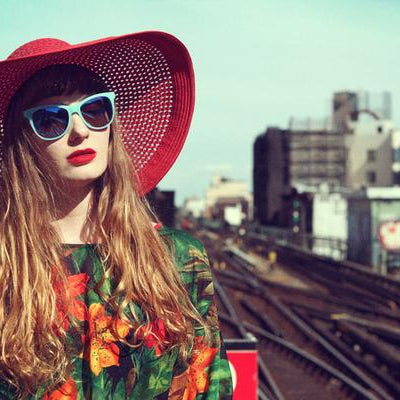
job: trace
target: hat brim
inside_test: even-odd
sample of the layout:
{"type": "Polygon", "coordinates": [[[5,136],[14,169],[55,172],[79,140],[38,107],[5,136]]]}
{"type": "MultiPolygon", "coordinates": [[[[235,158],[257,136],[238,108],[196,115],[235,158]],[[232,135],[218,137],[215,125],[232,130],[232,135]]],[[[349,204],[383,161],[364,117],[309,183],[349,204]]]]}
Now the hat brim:
{"type": "Polygon", "coordinates": [[[124,146],[132,161],[139,181],[138,192],[142,195],[154,188],[170,169],[181,151],[189,129],[194,107],[195,92],[193,66],[187,49],[177,38],[164,32],[148,31],[94,41],[55,49],[50,46],[33,55],[23,55],[0,62],[0,141],[3,137],[6,113],[11,100],[18,89],[29,77],[44,67],[57,64],[76,64],[90,69],[103,79],[108,88],[116,93],[116,102],[124,146]]]}

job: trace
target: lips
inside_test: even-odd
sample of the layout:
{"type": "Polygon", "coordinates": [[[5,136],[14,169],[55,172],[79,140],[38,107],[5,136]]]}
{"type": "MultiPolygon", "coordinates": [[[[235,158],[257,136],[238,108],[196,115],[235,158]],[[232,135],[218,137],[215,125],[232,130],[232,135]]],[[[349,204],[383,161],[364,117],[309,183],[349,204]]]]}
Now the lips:
{"type": "Polygon", "coordinates": [[[78,150],[70,154],[67,158],[68,162],[73,165],[82,165],[90,163],[96,156],[97,152],[90,148],[86,148],[88,149],[78,150]]]}

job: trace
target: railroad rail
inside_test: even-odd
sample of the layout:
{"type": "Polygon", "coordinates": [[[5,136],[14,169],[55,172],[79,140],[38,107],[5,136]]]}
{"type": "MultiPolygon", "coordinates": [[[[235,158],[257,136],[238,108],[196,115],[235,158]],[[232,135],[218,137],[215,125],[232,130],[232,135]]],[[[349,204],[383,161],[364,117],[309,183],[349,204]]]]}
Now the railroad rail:
{"type": "Polygon", "coordinates": [[[212,240],[204,232],[202,238],[213,261],[222,329],[225,336],[246,337],[250,332],[259,339],[260,399],[381,399],[390,400],[400,398],[400,282],[368,271],[359,266],[330,260],[317,256],[291,245],[281,245],[253,235],[237,243],[232,239],[219,239],[213,234],[212,240]],[[259,267],[259,259],[267,256],[270,251],[277,252],[278,260],[272,271],[283,270],[290,277],[302,283],[299,287],[290,284],[290,279],[282,282],[271,279],[272,272],[259,267]]]}

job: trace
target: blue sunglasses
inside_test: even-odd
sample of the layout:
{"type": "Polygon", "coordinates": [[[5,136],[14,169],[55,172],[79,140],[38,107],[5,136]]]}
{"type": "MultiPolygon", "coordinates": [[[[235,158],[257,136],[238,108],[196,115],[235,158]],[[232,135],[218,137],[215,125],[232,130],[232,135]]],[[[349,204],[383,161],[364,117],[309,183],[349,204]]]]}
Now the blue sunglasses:
{"type": "Polygon", "coordinates": [[[106,128],[113,122],[115,111],[114,103],[115,97],[115,92],[105,92],[89,96],[79,102],[69,105],[42,105],[28,109],[23,112],[24,117],[28,119],[31,127],[36,135],[44,140],[55,140],[61,138],[70,130],[72,117],[74,113],[78,114],[88,128],[95,130],[101,130],[106,128]]]}

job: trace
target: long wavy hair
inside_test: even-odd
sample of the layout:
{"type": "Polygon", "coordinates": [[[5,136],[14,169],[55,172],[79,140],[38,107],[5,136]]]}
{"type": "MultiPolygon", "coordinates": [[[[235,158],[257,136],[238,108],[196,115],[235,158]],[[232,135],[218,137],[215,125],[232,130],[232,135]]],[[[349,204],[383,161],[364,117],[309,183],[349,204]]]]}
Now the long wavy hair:
{"type": "MultiPolygon", "coordinates": [[[[77,92],[91,94],[107,90],[103,82],[89,70],[73,65],[59,65],[45,68],[26,81],[14,97],[7,114],[3,147],[3,160],[0,196],[0,378],[10,383],[21,397],[34,393],[40,386],[45,385],[51,389],[66,379],[72,368],[63,322],[60,318],[60,303],[67,311],[69,300],[67,278],[63,260],[63,247],[59,236],[52,223],[57,215],[57,192],[64,190],[59,184],[53,170],[38,154],[30,129],[22,117],[22,111],[46,97],[77,92]]],[[[88,217],[88,226],[96,230],[96,237],[101,245],[97,247],[105,268],[105,278],[112,277],[115,284],[114,293],[108,294],[101,292],[101,281],[95,289],[113,311],[113,334],[130,346],[142,346],[143,329],[148,329],[151,321],[162,319],[167,335],[161,344],[166,351],[178,347],[181,360],[186,360],[194,340],[194,329],[198,325],[207,331],[204,321],[191,303],[174,263],[171,247],[162,240],[153,225],[153,216],[145,200],[137,195],[133,168],[120,139],[117,119],[111,127],[108,168],[95,184],[88,217]],[[145,321],[139,321],[138,315],[128,318],[124,311],[133,301],[143,309],[145,321]],[[117,319],[122,319],[134,332],[129,340],[118,336],[117,319]]]]}

